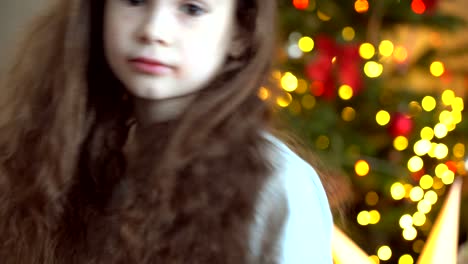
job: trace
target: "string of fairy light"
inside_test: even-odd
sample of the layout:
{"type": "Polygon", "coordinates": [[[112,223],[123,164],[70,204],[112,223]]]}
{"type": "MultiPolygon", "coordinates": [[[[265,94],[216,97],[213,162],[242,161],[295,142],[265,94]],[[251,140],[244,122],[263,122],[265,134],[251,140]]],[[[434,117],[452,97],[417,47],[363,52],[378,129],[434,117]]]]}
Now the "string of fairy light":
{"type": "MultiPolygon", "coordinates": [[[[386,195],[390,195],[395,202],[404,200],[410,203],[414,203],[414,212],[401,215],[398,223],[403,239],[412,243],[412,250],[416,253],[420,253],[424,245],[424,241],[418,238],[418,233],[430,230],[432,223],[427,216],[438,201],[440,196],[444,194],[446,186],[453,183],[456,175],[465,175],[468,169],[464,143],[458,142],[451,146],[441,142],[461,123],[464,106],[463,98],[457,96],[453,90],[447,89],[441,93],[440,98],[428,95],[419,101],[413,101],[409,103],[408,110],[416,116],[419,112],[433,113],[436,121],[430,126],[423,127],[419,132],[419,138],[412,143],[407,135],[398,135],[393,140],[393,147],[396,152],[412,153],[406,163],[406,167],[410,174],[424,173],[417,182],[402,179],[391,184],[386,195]],[[425,159],[437,163],[434,169],[428,170],[425,166],[425,159]]],[[[299,114],[303,111],[312,110],[316,105],[318,94],[313,91],[313,80],[309,80],[299,77],[292,72],[274,71],[273,75],[282,89],[282,94],[274,96],[267,87],[261,87],[257,95],[264,100],[272,100],[279,106],[286,109],[293,114],[299,114]]],[[[386,69],[407,63],[409,58],[409,50],[403,45],[399,45],[388,39],[384,39],[376,45],[369,43],[362,43],[359,47],[359,56],[364,60],[362,71],[367,78],[378,78],[385,74],[386,69]]],[[[290,59],[300,59],[306,54],[314,51],[315,41],[313,37],[305,35],[299,32],[292,32],[289,36],[285,48],[287,55],[290,59]]],[[[375,208],[381,198],[377,192],[371,191],[365,195],[365,200],[368,210],[363,210],[357,214],[356,220],[358,224],[363,226],[379,224],[382,214],[375,208]]],[[[375,254],[370,256],[370,260],[377,264],[397,257],[399,264],[414,264],[414,259],[410,253],[392,257],[392,248],[388,245],[379,245],[376,250],[375,254]]],[[[323,21],[329,21],[332,17],[318,9],[314,0],[293,0],[293,5],[298,9],[314,10],[318,18],[323,21]]],[[[372,170],[372,165],[364,159],[358,159],[353,166],[357,177],[368,177],[372,170]]],[[[375,114],[375,122],[382,127],[388,127],[392,119],[391,111],[387,109],[379,109],[375,114]]],[[[337,96],[345,102],[350,100],[355,96],[353,88],[349,84],[338,85],[337,96]]],[[[437,60],[432,62],[427,70],[433,77],[438,78],[442,77],[446,70],[443,62],[437,60]]],[[[356,119],[357,113],[355,108],[346,105],[341,111],[341,118],[348,123],[356,119]]],[[[345,26],[341,32],[341,36],[344,41],[351,42],[355,39],[356,32],[352,26],[345,26]]],[[[411,8],[415,14],[424,14],[426,7],[423,0],[412,0],[411,8]]],[[[316,138],[315,144],[318,149],[327,149],[330,145],[330,140],[327,135],[322,135],[316,138]]],[[[370,3],[366,0],[356,0],[354,7],[356,12],[361,13],[368,12],[370,3]]],[[[333,57],[332,64],[338,59],[333,57]]]]}

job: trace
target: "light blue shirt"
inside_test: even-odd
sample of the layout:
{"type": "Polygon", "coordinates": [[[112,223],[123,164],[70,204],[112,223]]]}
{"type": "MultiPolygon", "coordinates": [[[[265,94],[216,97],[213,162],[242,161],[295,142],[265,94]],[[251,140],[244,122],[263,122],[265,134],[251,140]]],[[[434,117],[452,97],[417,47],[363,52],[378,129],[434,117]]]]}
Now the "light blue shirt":
{"type": "Polygon", "coordinates": [[[279,246],[281,251],[280,255],[281,264],[309,264],[307,263],[329,264],[333,263],[332,259],[331,244],[333,221],[327,197],[319,177],[310,164],[306,162],[285,145],[284,143],[273,137],[267,135],[267,139],[272,142],[271,160],[274,168],[274,177],[284,186],[286,194],[289,213],[283,230],[282,239],[279,246]]]}

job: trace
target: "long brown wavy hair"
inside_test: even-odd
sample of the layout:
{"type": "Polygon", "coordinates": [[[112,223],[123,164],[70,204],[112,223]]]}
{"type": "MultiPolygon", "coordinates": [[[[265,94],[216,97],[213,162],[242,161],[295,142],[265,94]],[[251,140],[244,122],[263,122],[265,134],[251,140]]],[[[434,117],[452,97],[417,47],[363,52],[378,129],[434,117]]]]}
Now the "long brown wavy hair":
{"type": "Polygon", "coordinates": [[[256,97],[257,89],[268,81],[274,42],[276,4],[274,0],[237,0],[236,19],[246,45],[241,56],[227,59],[222,73],[207,87],[200,91],[181,116],[174,120],[151,126],[146,146],[137,150],[131,163],[125,152],[125,146],[130,145],[129,132],[134,124],[132,102],[121,83],[115,78],[104,58],[102,39],[104,0],[59,0],[33,22],[29,32],[20,46],[12,67],[1,79],[0,126],[0,263],[234,263],[261,262],[248,258],[248,226],[252,219],[259,189],[268,177],[270,169],[264,153],[265,141],[262,134],[267,128],[268,107],[256,97]]]}

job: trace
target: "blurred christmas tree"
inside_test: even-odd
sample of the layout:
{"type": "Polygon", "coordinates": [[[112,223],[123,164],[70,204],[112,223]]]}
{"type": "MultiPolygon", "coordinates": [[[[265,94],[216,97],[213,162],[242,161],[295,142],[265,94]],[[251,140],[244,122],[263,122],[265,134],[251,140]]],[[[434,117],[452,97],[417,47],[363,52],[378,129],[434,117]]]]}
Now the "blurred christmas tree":
{"type": "MultiPolygon", "coordinates": [[[[346,222],[337,220],[337,224],[378,263],[413,263],[420,253],[445,194],[446,188],[458,177],[466,176],[468,123],[463,118],[468,63],[457,64],[457,59],[468,54],[466,39],[451,46],[447,44],[465,28],[464,19],[459,15],[441,8],[438,0],[284,0],[280,4],[281,39],[280,62],[274,75],[284,90],[281,96],[273,98],[267,88],[262,88],[259,97],[273,99],[282,109],[279,114],[285,116],[295,130],[334,171],[344,171],[352,187],[353,197],[348,215],[352,216],[346,222]]],[[[466,240],[467,226],[462,225],[468,221],[461,221],[460,234],[461,240],[466,240]]],[[[456,7],[467,10],[461,1],[456,7]]],[[[467,215],[462,208],[462,218],[467,219],[467,215]]]]}

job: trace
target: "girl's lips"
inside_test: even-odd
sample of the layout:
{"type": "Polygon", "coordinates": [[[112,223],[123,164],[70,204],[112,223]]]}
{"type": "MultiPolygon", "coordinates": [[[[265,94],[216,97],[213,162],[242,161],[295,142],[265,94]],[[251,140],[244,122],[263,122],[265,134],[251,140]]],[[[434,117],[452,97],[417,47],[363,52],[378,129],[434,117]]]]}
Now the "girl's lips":
{"type": "Polygon", "coordinates": [[[145,74],[156,75],[163,75],[172,73],[174,71],[174,67],[168,65],[160,62],[159,61],[146,58],[140,58],[142,57],[138,58],[130,59],[129,62],[133,68],[137,71],[145,74]]]}

